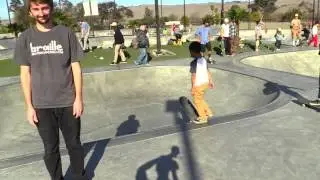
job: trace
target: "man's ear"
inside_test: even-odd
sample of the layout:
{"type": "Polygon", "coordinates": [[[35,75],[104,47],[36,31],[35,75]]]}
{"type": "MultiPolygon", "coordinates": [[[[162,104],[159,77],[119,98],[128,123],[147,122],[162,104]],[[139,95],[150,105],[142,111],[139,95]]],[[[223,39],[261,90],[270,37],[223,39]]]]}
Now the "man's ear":
{"type": "Polygon", "coordinates": [[[29,11],[29,16],[33,17],[31,11],[29,9],[28,13],[29,11]]]}

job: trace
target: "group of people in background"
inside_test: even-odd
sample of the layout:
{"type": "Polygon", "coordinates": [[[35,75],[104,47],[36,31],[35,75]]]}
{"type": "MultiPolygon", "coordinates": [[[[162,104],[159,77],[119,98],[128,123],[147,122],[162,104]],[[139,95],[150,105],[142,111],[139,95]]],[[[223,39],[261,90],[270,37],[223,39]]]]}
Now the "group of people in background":
{"type": "Polygon", "coordinates": [[[319,21],[317,19],[313,24],[311,28],[310,24],[308,25],[304,25],[304,28],[303,26],[300,19],[299,18],[299,14],[295,14],[295,18],[291,21],[291,27],[290,25],[292,36],[292,45],[294,46],[298,46],[301,42],[301,37],[304,37],[304,40],[306,40],[309,47],[313,42],[313,46],[315,47],[319,47],[318,34],[319,21]],[[304,33],[301,35],[302,31],[304,33]]]}
{"type": "MultiPolygon", "coordinates": [[[[228,18],[225,18],[223,23],[220,28],[218,41],[224,43],[222,44],[224,45],[220,46],[221,52],[220,52],[222,56],[223,49],[226,56],[234,56],[236,52],[236,48],[238,45],[239,40],[237,32],[237,26],[235,20],[233,20],[230,22],[228,18]]],[[[212,30],[208,21],[204,21],[202,26],[196,30],[195,34],[199,43],[200,41],[201,47],[201,53],[203,57],[205,57],[209,63],[213,64],[215,61],[212,56],[212,48],[211,41],[213,41],[213,35],[212,30]]]]}
{"type": "MultiPolygon", "coordinates": [[[[140,54],[139,55],[137,59],[137,60],[133,62],[137,65],[148,65],[150,60],[149,58],[148,47],[150,46],[149,39],[148,30],[146,25],[141,25],[139,29],[135,32],[135,37],[132,43],[132,47],[139,49],[140,54]]],[[[126,48],[124,44],[125,40],[125,39],[117,22],[112,22],[110,25],[114,32],[114,41],[113,45],[114,49],[114,56],[113,61],[109,64],[112,65],[116,65],[119,63],[118,62],[122,64],[127,63],[127,60],[126,55],[124,49],[126,48]],[[120,57],[120,62],[119,60],[120,57]]],[[[80,21],[80,38],[82,48],[84,52],[92,51],[92,50],[89,45],[90,25],[85,21],[80,21]]]]}
{"type": "MultiPolygon", "coordinates": [[[[315,22],[312,27],[304,25],[304,28],[299,18],[299,14],[295,14],[294,18],[290,24],[292,40],[292,46],[298,46],[302,44],[303,40],[309,45],[313,44],[314,47],[318,47],[319,43],[318,36],[319,21],[315,22]]],[[[226,56],[234,56],[240,40],[237,27],[238,29],[235,19],[229,20],[229,18],[225,18],[220,28],[218,40],[222,44],[220,47],[222,56],[223,51],[226,56]]],[[[150,46],[148,33],[148,29],[146,25],[142,25],[134,32],[135,37],[132,42],[132,47],[139,49],[139,57],[133,62],[138,65],[148,64],[150,55],[149,57],[148,49],[150,46]]],[[[212,48],[211,41],[213,41],[213,36],[211,27],[208,21],[204,21],[202,26],[197,29],[195,33],[196,36],[201,45],[201,53],[207,60],[211,64],[215,62],[212,56],[212,48]]],[[[111,26],[114,31],[114,58],[110,65],[115,65],[119,63],[127,63],[126,56],[124,52],[125,47],[124,42],[125,40],[121,31],[116,22],[112,22],[111,26]]],[[[259,51],[264,31],[267,33],[266,25],[261,18],[260,20],[256,21],[255,31],[255,51],[259,51]]],[[[90,25],[84,21],[80,21],[81,31],[81,41],[84,52],[90,50],[88,37],[90,32],[90,25]]],[[[286,38],[281,28],[277,28],[275,34],[274,34],[276,51],[280,50],[284,40],[286,38]]],[[[172,24],[172,35],[176,38],[175,45],[182,45],[182,30],[179,25],[172,24]]]]}

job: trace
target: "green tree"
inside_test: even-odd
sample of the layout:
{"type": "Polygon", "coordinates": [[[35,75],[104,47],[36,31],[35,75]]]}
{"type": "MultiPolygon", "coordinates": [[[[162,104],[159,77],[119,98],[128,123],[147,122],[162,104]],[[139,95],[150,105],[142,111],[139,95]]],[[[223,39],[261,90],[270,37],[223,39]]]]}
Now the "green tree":
{"type": "Polygon", "coordinates": [[[211,23],[216,24],[220,24],[221,20],[221,15],[218,9],[219,8],[217,8],[213,5],[211,5],[210,8],[213,19],[213,22],[211,23]]]}
{"type": "Polygon", "coordinates": [[[290,22],[292,20],[296,13],[300,14],[299,15],[299,18],[303,20],[304,20],[308,18],[308,16],[307,12],[302,11],[302,10],[295,8],[291,9],[288,10],[288,11],[283,14],[281,20],[284,21],[288,22],[288,21],[290,22]]]}
{"type": "Polygon", "coordinates": [[[250,12],[249,17],[250,21],[255,21],[253,22],[259,21],[262,17],[262,13],[259,11],[255,11],[251,13],[250,12]]]}
{"type": "Polygon", "coordinates": [[[14,12],[23,6],[22,2],[19,0],[11,0],[10,5],[9,9],[10,7],[10,11],[14,12]]]}
{"type": "Polygon", "coordinates": [[[110,2],[99,3],[98,6],[100,21],[101,24],[106,24],[104,23],[108,21],[110,22],[114,20],[116,21],[120,21],[121,20],[125,17],[133,17],[133,12],[128,8],[123,6],[119,6],[115,3],[112,1],[108,1],[110,2]]]}
{"type": "Polygon", "coordinates": [[[180,22],[184,25],[188,26],[190,23],[189,17],[187,16],[182,16],[180,20],[180,22]]]}
{"type": "Polygon", "coordinates": [[[144,14],[144,18],[153,17],[153,10],[149,9],[151,8],[146,7],[145,10],[144,14]]]}
{"type": "Polygon", "coordinates": [[[232,5],[228,12],[227,11],[227,16],[231,19],[235,20],[237,26],[236,30],[237,28],[237,34],[239,34],[240,21],[245,20],[249,19],[248,18],[248,12],[244,9],[237,5],[232,5]]]}
{"type": "Polygon", "coordinates": [[[141,23],[141,19],[132,19],[134,20],[130,20],[128,21],[128,25],[132,28],[139,26],[141,23]]]}
{"type": "Polygon", "coordinates": [[[175,15],[175,14],[170,14],[168,17],[170,22],[171,21],[177,21],[178,20],[178,16],[175,15]]]}
{"type": "Polygon", "coordinates": [[[166,21],[167,22],[170,21],[168,17],[167,16],[163,16],[162,18],[161,16],[159,20],[161,25],[164,25],[166,21]]]}
{"type": "MultiPolygon", "coordinates": [[[[72,12],[72,16],[78,21],[79,21],[84,18],[84,9],[82,3],[80,3],[76,4],[74,7],[73,5],[72,12]]],[[[100,16],[101,16],[101,12],[100,12],[100,16]]],[[[100,8],[99,10],[100,11],[100,8]]]]}
{"type": "MultiPolygon", "coordinates": [[[[58,9],[64,12],[72,12],[73,8],[73,4],[68,0],[60,0],[60,4],[55,2],[54,3],[54,9],[56,10],[58,9]]],[[[82,6],[82,3],[81,4],[82,6]]]]}
{"type": "Polygon", "coordinates": [[[253,11],[257,11],[262,10],[264,12],[270,13],[274,11],[275,10],[276,10],[275,4],[277,0],[255,0],[253,4],[252,4],[250,8],[252,8],[253,11]]]}
{"type": "Polygon", "coordinates": [[[191,14],[189,19],[191,24],[196,24],[203,23],[201,21],[203,20],[199,17],[198,13],[194,13],[192,14],[191,14]]]}
{"type": "Polygon", "coordinates": [[[62,25],[67,26],[75,30],[76,28],[77,30],[77,21],[72,15],[70,11],[70,13],[66,12],[65,12],[61,9],[56,9],[53,14],[53,20],[55,24],[59,24],[62,25]]]}
{"type": "Polygon", "coordinates": [[[202,19],[202,22],[208,22],[210,24],[214,24],[215,22],[215,18],[210,14],[205,15],[202,19]]]}
{"type": "Polygon", "coordinates": [[[146,6],[143,19],[141,21],[142,24],[150,25],[154,24],[155,20],[154,16],[153,15],[153,11],[147,7],[146,6]]]}

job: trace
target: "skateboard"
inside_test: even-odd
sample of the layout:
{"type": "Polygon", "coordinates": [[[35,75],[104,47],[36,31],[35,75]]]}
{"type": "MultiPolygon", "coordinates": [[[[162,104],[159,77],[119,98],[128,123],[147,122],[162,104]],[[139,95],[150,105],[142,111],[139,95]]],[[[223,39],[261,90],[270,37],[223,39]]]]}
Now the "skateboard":
{"type": "Polygon", "coordinates": [[[306,99],[300,99],[298,100],[294,100],[293,102],[302,106],[302,107],[306,107],[317,111],[320,112],[320,106],[318,106],[310,105],[310,100],[306,99]]]}
{"type": "Polygon", "coordinates": [[[187,97],[183,96],[179,98],[179,102],[181,106],[183,111],[186,115],[188,118],[189,122],[191,122],[195,121],[198,117],[199,116],[197,111],[194,105],[193,104],[187,97]]]}

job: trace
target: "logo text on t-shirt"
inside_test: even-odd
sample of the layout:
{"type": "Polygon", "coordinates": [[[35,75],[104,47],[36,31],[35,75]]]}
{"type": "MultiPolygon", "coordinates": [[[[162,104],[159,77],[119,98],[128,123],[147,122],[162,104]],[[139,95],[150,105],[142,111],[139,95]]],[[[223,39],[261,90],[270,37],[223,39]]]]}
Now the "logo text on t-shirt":
{"type": "Polygon", "coordinates": [[[45,54],[63,54],[63,48],[61,44],[56,44],[58,43],[54,40],[51,40],[50,43],[49,43],[45,45],[34,46],[31,41],[30,43],[31,55],[33,56],[45,54]]]}

